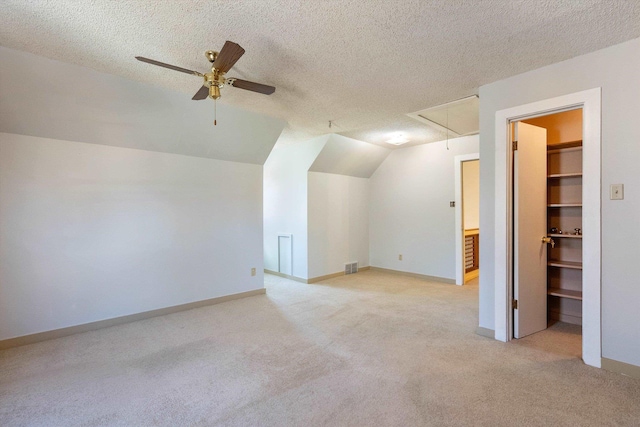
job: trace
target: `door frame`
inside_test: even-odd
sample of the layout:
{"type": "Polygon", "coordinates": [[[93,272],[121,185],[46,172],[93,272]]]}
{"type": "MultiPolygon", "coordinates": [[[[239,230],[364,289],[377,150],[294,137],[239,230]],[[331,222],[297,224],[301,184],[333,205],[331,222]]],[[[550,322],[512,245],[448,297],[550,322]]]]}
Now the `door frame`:
{"type": "Polygon", "coordinates": [[[456,254],[456,285],[463,285],[465,276],[464,249],[464,229],[463,214],[462,173],[462,163],[467,161],[480,160],[479,153],[472,153],[470,154],[458,155],[454,157],[454,176],[455,194],[454,198],[455,204],[455,236],[456,242],[455,246],[456,254]]]}
{"type": "Polygon", "coordinates": [[[584,363],[601,368],[601,198],[601,88],[592,89],[502,110],[496,112],[495,119],[495,298],[495,339],[505,342],[513,338],[513,320],[511,307],[513,283],[512,268],[513,252],[511,236],[513,232],[512,215],[512,174],[513,168],[510,129],[511,122],[581,108],[583,109],[583,188],[582,214],[583,246],[582,355],[584,363]]]}

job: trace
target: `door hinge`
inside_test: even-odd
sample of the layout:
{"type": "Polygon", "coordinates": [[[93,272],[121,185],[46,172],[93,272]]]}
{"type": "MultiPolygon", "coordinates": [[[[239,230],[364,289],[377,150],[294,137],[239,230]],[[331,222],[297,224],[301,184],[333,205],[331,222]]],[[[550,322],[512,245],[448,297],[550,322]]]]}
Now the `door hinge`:
{"type": "Polygon", "coordinates": [[[517,151],[518,149],[518,141],[513,141],[512,143],[512,147],[513,151],[517,151]]]}
{"type": "Polygon", "coordinates": [[[512,300],[512,308],[514,309],[518,309],[518,300],[514,300],[516,299],[512,300]]]}

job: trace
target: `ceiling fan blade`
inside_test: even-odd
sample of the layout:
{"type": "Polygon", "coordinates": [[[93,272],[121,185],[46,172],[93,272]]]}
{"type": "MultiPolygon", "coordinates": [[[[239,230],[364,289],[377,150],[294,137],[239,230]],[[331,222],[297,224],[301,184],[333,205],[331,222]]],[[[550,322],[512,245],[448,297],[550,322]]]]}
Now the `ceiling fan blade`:
{"type": "Polygon", "coordinates": [[[135,58],[140,61],[148,63],[154,65],[166,68],[177,71],[202,77],[204,75],[196,71],[191,70],[183,68],[161,62],[143,57],[137,56],[135,58]]]}
{"type": "Polygon", "coordinates": [[[207,98],[209,94],[209,87],[203,85],[196,93],[193,97],[192,100],[202,100],[207,98]]]}
{"type": "Polygon", "coordinates": [[[275,87],[262,84],[240,79],[229,79],[232,80],[231,86],[247,90],[264,94],[269,95],[275,92],[276,88],[275,87]]]}
{"type": "Polygon", "coordinates": [[[227,73],[245,52],[245,50],[239,45],[235,43],[230,41],[226,41],[224,45],[213,64],[213,68],[214,67],[223,73],[227,73]]]}

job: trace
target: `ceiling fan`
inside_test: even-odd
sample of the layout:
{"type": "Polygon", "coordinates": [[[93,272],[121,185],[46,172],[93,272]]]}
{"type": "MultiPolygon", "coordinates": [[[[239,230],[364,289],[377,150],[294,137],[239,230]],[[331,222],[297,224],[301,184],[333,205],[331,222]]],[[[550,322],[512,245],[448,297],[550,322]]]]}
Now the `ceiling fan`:
{"type": "Polygon", "coordinates": [[[202,77],[204,81],[203,85],[192,98],[194,100],[202,100],[208,97],[216,100],[221,97],[220,89],[226,85],[259,93],[269,95],[275,92],[275,87],[240,79],[236,78],[226,78],[225,74],[229,71],[245,52],[241,46],[231,41],[226,41],[220,52],[210,50],[205,52],[205,55],[211,64],[211,71],[203,74],[199,72],[168,64],[151,59],[139,56],[135,57],[137,60],[158,66],[193,75],[202,77]]]}

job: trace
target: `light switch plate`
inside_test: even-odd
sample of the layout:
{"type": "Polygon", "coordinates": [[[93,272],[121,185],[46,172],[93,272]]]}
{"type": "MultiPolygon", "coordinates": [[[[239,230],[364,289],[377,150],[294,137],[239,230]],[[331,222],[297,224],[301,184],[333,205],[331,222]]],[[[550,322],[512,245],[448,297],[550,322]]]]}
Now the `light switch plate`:
{"type": "Polygon", "coordinates": [[[624,188],[623,184],[611,184],[610,189],[610,199],[613,200],[623,200],[624,198],[624,188]]]}

